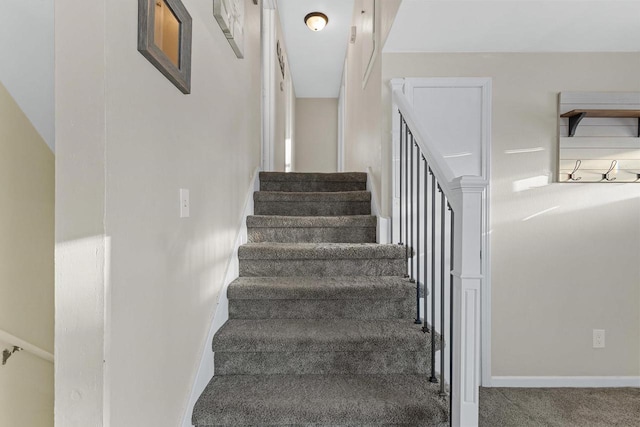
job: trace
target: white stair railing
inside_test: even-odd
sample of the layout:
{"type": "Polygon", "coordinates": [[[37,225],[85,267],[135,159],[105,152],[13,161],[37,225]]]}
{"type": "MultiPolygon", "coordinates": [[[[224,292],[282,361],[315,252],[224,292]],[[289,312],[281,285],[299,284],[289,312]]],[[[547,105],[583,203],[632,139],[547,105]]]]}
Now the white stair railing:
{"type": "Polygon", "coordinates": [[[421,281],[429,296],[424,298],[424,308],[417,307],[416,323],[423,323],[423,330],[440,334],[439,370],[436,365],[435,342],[432,343],[432,382],[441,382],[441,393],[445,396],[450,389],[450,416],[452,426],[478,426],[480,370],[480,319],[482,271],[481,267],[482,197],[488,183],[484,179],[474,176],[455,177],[451,169],[433,143],[403,92],[403,79],[394,79],[391,83],[392,88],[393,174],[393,192],[391,242],[407,245],[407,277],[416,283],[416,299],[419,306],[421,281]]]}

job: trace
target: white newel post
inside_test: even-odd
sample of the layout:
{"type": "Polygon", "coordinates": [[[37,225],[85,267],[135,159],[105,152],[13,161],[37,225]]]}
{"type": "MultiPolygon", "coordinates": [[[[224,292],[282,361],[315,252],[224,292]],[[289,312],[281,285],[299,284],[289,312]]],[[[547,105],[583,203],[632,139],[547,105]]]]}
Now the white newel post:
{"type": "Polygon", "coordinates": [[[391,98],[391,148],[392,170],[392,216],[391,214],[392,228],[391,243],[397,243],[402,240],[399,234],[400,220],[400,194],[399,190],[400,182],[400,174],[399,170],[400,160],[400,115],[397,104],[393,100],[393,92],[396,90],[402,91],[405,79],[401,78],[396,78],[390,80],[391,98]]]}
{"type": "Polygon", "coordinates": [[[455,218],[453,288],[453,377],[451,386],[452,412],[452,426],[457,427],[474,427],[478,425],[480,370],[480,318],[482,271],[481,267],[482,199],[483,192],[487,185],[486,181],[479,177],[464,176],[453,180],[451,187],[455,200],[454,205],[455,218]]]}

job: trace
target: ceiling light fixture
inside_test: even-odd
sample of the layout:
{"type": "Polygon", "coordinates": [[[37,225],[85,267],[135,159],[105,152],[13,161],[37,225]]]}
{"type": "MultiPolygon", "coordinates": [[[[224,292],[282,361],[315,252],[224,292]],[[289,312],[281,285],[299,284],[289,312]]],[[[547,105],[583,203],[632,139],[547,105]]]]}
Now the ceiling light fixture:
{"type": "Polygon", "coordinates": [[[305,16],[304,21],[310,30],[315,31],[320,31],[326,26],[328,22],[328,18],[325,14],[318,12],[311,12],[305,16]]]}

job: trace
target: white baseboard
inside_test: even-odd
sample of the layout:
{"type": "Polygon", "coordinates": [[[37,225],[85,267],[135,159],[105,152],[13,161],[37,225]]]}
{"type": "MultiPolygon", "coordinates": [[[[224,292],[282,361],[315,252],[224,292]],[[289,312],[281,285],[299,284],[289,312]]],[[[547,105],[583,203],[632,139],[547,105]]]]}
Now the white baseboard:
{"type": "Polygon", "coordinates": [[[377,187],[373,185],[372,169],[368,166],[367,171],[367,178],[366,187],[368,191],[370,191],[372,198],[372,215],[377,216],[377,243],[384,244],[391,243],[390,228],[390,218],[382,216],[381,206],[379,202],[380,198],[377,187]]]}
{"type": "Polygon", "coordinates": [[[205,388],[214,374],[214,354],[211,346],[214,335],[228,319],[228,306],[227,289],[230,283],[239,276],[238,248],[247,241],[247,231],[246,222],[247,216],[252,215],[254,211],[253,192],[259,190],[259,173],[260,169],[259,167],[254,170],[254,174],[248,189],[240,225],[232,253],[228,261],[226,273],[222,288],[204,347],[199,366],[194,380],[193,385],[185,413],[183,418],[182,427],[192,427],[191,419],[194,406],[202,392],[205,388]]]}
{"type": "Polygon", "coordinates": [[[640,376],[493,376],[491,379],[491,387],[512,387],[535,388],[560,388],[565,387],[588,388],[599,387],[603,388],[626,387],[640,387],[640,376]]]}

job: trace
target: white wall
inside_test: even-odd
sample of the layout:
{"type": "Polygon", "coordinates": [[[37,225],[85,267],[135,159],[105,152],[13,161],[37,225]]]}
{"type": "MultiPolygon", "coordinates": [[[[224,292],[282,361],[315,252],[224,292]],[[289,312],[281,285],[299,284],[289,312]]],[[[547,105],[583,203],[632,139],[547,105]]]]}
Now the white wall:
{"type": "Polygon", "coordinates": [[[0,30],[0,54],[3,59],[0,63],[0,80],[8,90],[52,151],[54,150],[54,83],[53,79],[54,57],[54,22],[53,18],[54,0],[30,0],[26,1],[0,0],[0,9],[4,18],[0,30]]]}
{"type": "MultiPolygon", "coordinates": [[[[0,330],[49,352],[53,351],[54,332],[53,328],[54,310],[53,268],[54,260],[54,156],[37,131],[4,86],[0,84],[0,182],[0,279],[0,330]]],[[[53,425],[53,365],[24,351],[13,354],[5,366],[0,366],[0,425],[44,427],[53,425]]],[[[17,344],[0,341],[0,352],[17,344]]]]}
{"type": "MultiPolygon", "coordinates": [[[[381,102],[381,72],[382,68],[381,51],[400,3],[400,0],[376,1],[377,8],[375,12],[375,40],[378,48],[378,52],[366,85],[363,89],[363,76],[365,72],[365,67],[363,58],[365,47],[362,23],[360,17],[365,0],[355,0],[352,26],[357,26],[357,35],[355,43],[349,45],[347,50],[346,65],[347,69],[346,78],[345,135],[345,170],[365,172],[370,166],[376,188],[382,188],[381,184],[386,185],[382,178],[383,165],[381,147],[381,135],[380,119],[384,112],[381,102]]],[[[382,213],[386,216],[389,209],[389,200],[382,199],[382,213]]]]}
{"type": "Polygon", "coordinates": [[[137,51],[137,2],[117,0],[78,3],[70,0],[56,1],[56,132],[57,150],[56,201],[56,422],[65,426],[109,425],[118,426],[140,425],[173,426],[181,424],[202,351],[210,342],[205,342],[241,218],[245,194],[251,175],[260,161],[260,78],[259,7],[246,0],[245,59],[237,59],[212,15],[210,2],[183,1],[193,18],[193,35],[191,95],[184,95],[137,51]],[[191,218],[179,219],[179,188],[190,189],[191,218]]]}
{"type": "MultiPolygon", "coordinates": [[[[640,54],[383,54],[383,105],[390,105],[387,83],[392,77],[491,77],[493,81],[493,114],[491,200],[492,298],[492,367],[494,376],[636,376],[640,375],[640,223],[640,184],[560,184],[551,182],[557,164],[558,134],[558,93],[564,91],[640,91],[640,54]],[[606,329],[606,349],[592,349],[592,329],[606,329]],[[538,182],[539,187],[531,188],[530,182],[538,182]]],[[[390,153],[389,142],[384,140],[383,152],[390,153]]],[[[383,133],[390,128],[387,112],[383,133]]]]}
{"type": "MultiPolygon", "coordinates": [[[[52,363],[25,351],[20,351],[11,355],[5,366],[0,366],[0,425],[5,426],[28,427],[52,427],[54,423],[54,398],[53,393],[54,385],[54,369],[52,363]]],[[[0,340],[0,352],[6,348],[12,349],[11,343],[0,340]]]]}
{"type": "Polygon", "coordinates": [[[296,143],[295,172],[336,172],[337,166],[338,99],[334,98],[297,98],[296,103],[296,143]]]}
{"type": "MultiPolygon", "coordinates": [[[[275,97],[274,122],[275,126],[274,143],[274,171],[285,171],[285,141],[287,137],[287,103],[290,99],[295,104],[295,94],[289,98],[289,91],[293,92],[293,87],[286,47],[280,21],[279,13],[275,13],[275,24],[276,28],[275,37],[276,42],[280,42],[281,53],[284,63],[284,78],[283,76],[277,56],[274,59],[274,67],[273,72],[275,76],[273,91],[275,97]]],[[[296,108],[292,104],[289,108],[296,108]]]]}

